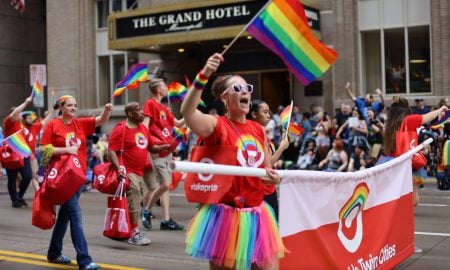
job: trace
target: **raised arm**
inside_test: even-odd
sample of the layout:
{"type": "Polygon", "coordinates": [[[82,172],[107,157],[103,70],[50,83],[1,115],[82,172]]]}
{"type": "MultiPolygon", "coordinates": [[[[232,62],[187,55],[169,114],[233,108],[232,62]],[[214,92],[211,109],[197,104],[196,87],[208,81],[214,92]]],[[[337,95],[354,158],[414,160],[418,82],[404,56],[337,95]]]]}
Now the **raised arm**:
{"type": "Polygon", "coordinates": [[[379,95],[381,102],[384,106],[385,102],[385,101],[382,91],[378,88],[374,91],[377,92],[375,93],[379,95]]]}
{"type": "Polygon", "coordinates": [[[112,109],[112,105],[111,103],[107,103],[106,105],[105,103],[104,109],[101,114],[101,115],[96,117],[95,120],[95,127],[100,126],[107,122],[109,119],[112,109]]]}
{"type": "Polygon", "coordinates": [[[353,93],[351,89],[351,85],[350,82],[347,82],[345,86],[345,88],[347,92],[347,93],[352,100],[355,100],[356,98],[356,97],[353,93]]]}
{"type": "Polygon", "coordinates": [[[20,112],[21,113],[24,110],[26,106],[32,102],[32,98],[31,97],[27,97],[25,101],[14,109],[10,114],[10,117],[12,121],[16,121],[20,120],[21,116],[20,112]]]}
{"type": "Polygon", "coordinates": [[[185,98],[182,103],[180,111],[188,127],[196,134],[203,137],[207,137],[213,133],[217,121],[217,118],[211,115],[203,113],[196,108],[201,98],[202,91],[209,78],[218,68],[223,60],[222,54],[216,53],[209,57],[205,65],[196,77],[185,98]]]}

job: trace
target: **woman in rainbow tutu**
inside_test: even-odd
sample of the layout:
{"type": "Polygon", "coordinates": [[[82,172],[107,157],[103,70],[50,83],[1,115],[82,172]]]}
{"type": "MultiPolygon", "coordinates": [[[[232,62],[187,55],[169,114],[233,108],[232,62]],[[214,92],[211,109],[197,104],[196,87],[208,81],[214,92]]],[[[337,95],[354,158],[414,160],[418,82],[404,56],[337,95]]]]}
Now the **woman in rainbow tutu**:
{"type": "Polygon", "coordinates": [[[249,111],[253,86],[247,83],[242,77],[235,75],[218,76],[212,85],[213,95],[224,103],[226,111],[225,116],[217,117],[203,113],[196,109],[202,93],[209,78],[218,68],[223,59],[221,54],[217,53],[209,57],[204,67],[197,75],[191,88],[181,106],[181,112],[189,128],[198,135],[204,146],[224,146],[237,149],[236,164],[240,166],[266,168],[266,179],[237,176],[233,177],[231,186],[222,198],[213,204],[204,204],[190,223],[187,229],[186,250],[191,256],[210,261],[210,269],[278,269],[278,259],[284,256],[285,249],[280,236],[275,216],[271,207],[263,201],[264,185],[279,183],[280,177],[271,167],[267,141],[264,129],[260,124],[246,119],[246,115],[249,111]]]}

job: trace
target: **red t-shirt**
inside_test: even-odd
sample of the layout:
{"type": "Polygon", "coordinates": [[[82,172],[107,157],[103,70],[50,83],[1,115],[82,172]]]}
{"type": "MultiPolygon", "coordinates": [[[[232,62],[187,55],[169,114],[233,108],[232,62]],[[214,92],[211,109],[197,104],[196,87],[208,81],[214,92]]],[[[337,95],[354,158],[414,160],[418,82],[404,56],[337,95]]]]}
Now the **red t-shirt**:
{"type": "Polygon", "coordinates": [[[158,102],[155,98],[150,98],[152,99],[147,100],[144,106],[144,115],[150,118],[150,123],[148,129],[149,129],[149,133],[155,143],[160,144],[171,144],[174,140],[172,132],[174,125],[174,117],[169,108],[158,102]]]}
{"type": "MultiPolygon", "coordinates": [[[[236,165],[246,167],[254,167],[265,168],[264,160],[265,156],[264,151],[264,136],[265,132],[260,124],[249,120],[244,124],[232,121],[237,130],[237,132],[226,117],[222,116],[217,119],[217,125],[213,133],[207,138],[202,139],[205,146],[210,145],[217,145],[237,147],[238,151],[236,159],[236,165]]],[[[244,197],[244,205],[251,207],[259,206],[263,199],[265,184],[258,178],[237,176],[234,177],[232,186],[226,195],[222,199],[222,203],[233,204],[233,199],[238,196],[244,197]]]]}
{"type": "Polygon", "coordinates": [[[123,164],[125,167],[127,173],[134,173],[140,176],[143,176],[145,167],[148,157],[148,149],[153,143],[148,133],[148,129],[143,124],[139,124],[138,128],[130,128],[126,126],[124,122],[122,122],[115,126],[110,135],[109,142],[109,150],[115,151],[119,158],[123,135],[125,127],[124,151],[122,158],[123,164]]]}
{"type": "Polygon", "coordinates": [[[78,158],[81,164],[84,171],[88,170],[87,169],[87,161],[86,138],[89,135],[95,132],[95,117],[89,117],[85,118],[77,118],[73,120],[70,124],[65,124],[61,118],[57,118],[50,121],[46,126],[43,133],[40,143],[40,145],[44,145],[51,144],[55,147],[68,147],[72,146],[76,144],[80,145],[78,152],[78,158]]]}
{"type": "Polygon", "coordinates": [[[4,132],[4,136],[5,138],[15,133],[22,128],[21,122],[19,120],[17,121],[12,121],[10,116],[8,114],[4,120],[4,128],[3,126],[4,132]]]}
{"type": "Polygon", "coordinates": [[[42,127],[42,123],[41,122],[37,122],[35,123],[29,127],[22,126],[24,127],[23,132],[25,136],[25,138],[29,146],[32,151],[34,156],[36,156],[35,149],[36,151],[36,146],[37,138],[42,127]]]}

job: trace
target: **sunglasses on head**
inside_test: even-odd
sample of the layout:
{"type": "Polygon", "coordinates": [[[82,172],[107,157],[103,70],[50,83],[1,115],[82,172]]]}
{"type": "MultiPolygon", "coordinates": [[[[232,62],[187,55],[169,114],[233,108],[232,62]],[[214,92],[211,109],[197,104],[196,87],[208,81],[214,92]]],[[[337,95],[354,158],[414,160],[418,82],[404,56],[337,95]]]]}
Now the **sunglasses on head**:
{"type": "Polygon", "coordinates": [[[224,93],[228,92],[231,88],[234,92],[239,93],[244,90],[248,93],[252,93],[254,88],[254,86],[250,84],[234,84],[225,89],[224,93]]]}

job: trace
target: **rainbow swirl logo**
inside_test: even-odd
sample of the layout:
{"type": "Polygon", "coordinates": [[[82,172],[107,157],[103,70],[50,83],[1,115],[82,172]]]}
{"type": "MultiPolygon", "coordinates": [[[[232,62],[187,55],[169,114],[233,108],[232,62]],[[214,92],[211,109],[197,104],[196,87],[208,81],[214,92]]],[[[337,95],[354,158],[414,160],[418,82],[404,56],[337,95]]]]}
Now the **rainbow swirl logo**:
{"type": "Polygon", "coordinates": [[[67,148],[68,147],[75,145],[81,145],[81,141],[77,138],[75,137],[75,133],[73,132],[67,132],[65,139],[67,148]]]}
{"type": "Polygon", "coordinates": [[[135,140],[136,146],[142,149],[146,149],[148,143],[147,139],[143,133],[139,132],[135,134],[135,140]]]}
{"type": "Polygon", "coordinates": [[[349,199],[344,205],[339,212],[339,218],[338,237],[343,245],[349,252],[354,253],[359,247],[362,241],[363,233],[362,212],[368,197],[369,193],[369,189],[366,183],[362,182],[355,187],[353,193],[349,199]],[[352,235],[353,233],[353,237],[347,237],[347,235],[352,235]],[[356,219],[356,225],[355,222],[355,217],[356,219]]]}
{"type": "Polygon", "coordinates": [[[167,118],[167,117],[164,111],[160,111],[159,116],[160,114],[160,119],[162,120],[166,120],[167,118]]]}
{"type": "Polygon", "coordinates": [[[237,149],[238,147],[237,155],[237,159],[241,166],[246,167],[259,167],[263,163],[264,159],[264,150],[263,146],[259,143],[253,135],[245,134],[237,141],[237,149]]]}

